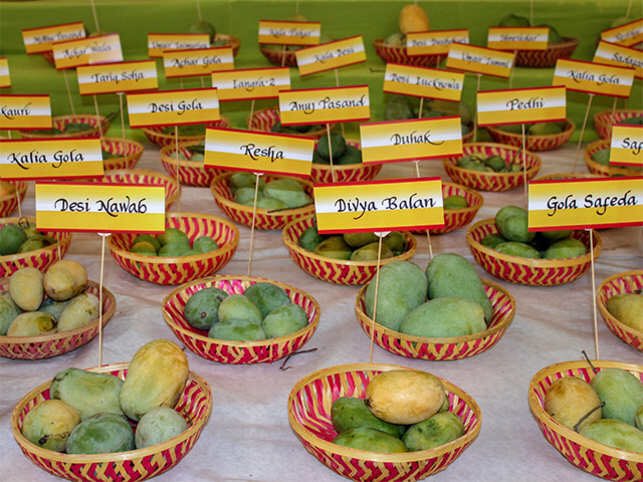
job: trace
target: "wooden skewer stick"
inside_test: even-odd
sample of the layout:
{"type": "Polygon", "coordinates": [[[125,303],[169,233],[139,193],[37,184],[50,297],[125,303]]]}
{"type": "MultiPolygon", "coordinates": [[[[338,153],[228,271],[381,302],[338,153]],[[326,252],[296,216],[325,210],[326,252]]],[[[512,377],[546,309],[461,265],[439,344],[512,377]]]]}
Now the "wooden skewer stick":
{"type": "MultiPolygon", "coordinates": [[[[174,126],[175,150],[175,155],[177,163],[176,172],[176,176],[177,188],[181,189],[180,188],[180,166],[181,162],[179,156],[178,125],[174,126]]],[[[180,195],[177,199],[177,208],[180,212],[180,195]]]]}
{"type": "Polygon", "coordinates": [[[103,362],[103,291],[104,269],[105,247],[105,242],[110,233],[99,233],[101,240],[101,254],[100,261],[99,284],[99,330],[98,334],[99,338],[98,345],[99,343],[98,352],[98,367],[102,366],[103,362]]]}
{"type": "Polygon", "coordinates": [[[526,151],[526,140],[525,123],[521,124],[522,136],[522,160],[523,178],[524,190],[525,202],[527,205],[528,199],[528,191],[527,174],[526,151]]]}
{"type": "Polygon", "coordinates": [[[373,313],[371,323],[371,332],[369,354],[369,363],[373,363],[374,348],[375,326],[375,322],[377,313],[378,297],[379,288],[380,270],[381,257],[382,243],[383,237],[387,234],[383,233],[377,232],[375,233],[378,237],[378,252],[376,268],[375,281],[375,286],[373,306],[373,313]]]}
{"type": "Polygon", "coordinates": [[[250,239],[248,260],[247,275],[251,277],[252,269],[254,242],[255,226],[258,195],[260,177],[264,174],[255,172],[255,178],[256,176],[253,202],[253,206],[251,226],[250,239]]]}
{"type": "MultiPolygon", "coordinates": [[[[477,112],[477,94],[480,89],[481,75],[482,74],[477,74],[477,82],[475,96],[475,111],[473,112],[477,112]]],[[[478,128],[477,115],[474,115],[473,128],[474,129],[473,136],[473,142],[477,142],[477,134],[478,128]]]]}
{"type": "MultiPolygon", "coordinates": [[[[14,191],[15,197],[17,202],[18,218],[22,218],[21,200],[17,187],[14,191]]],[[[12,135],[11,130],[7,130],[8,139],[12,139],[12,135]]]]}
{"type": "Polygon", "coordinates": [[[76,114],[70,87],[69,83],[68,74],[68,69],[64,69],[66,70],[63,70],[63,76],[65,84],[67,96],[71,114],[75,116],[76,114]]]}
{"type": "Polygon", "coordinates": [[[281,67],[285,67],[286,59],[286,45],[284,44],[283,46],[282,44],[281,67]]]}
{"type": "Polygon", "coordinates": [[[613,101],[612,110],[612,114],[616,113],[615,112],[617,107],[618,97],[615,97],[613,101]]]}
{"type": "Polygon", "coordinates": [[[96,32],[99,33],[100,31],[100,26],[96,8],[94,0],[90,0],[90,2],[92,10],[93,17],[95,25],[96,32]]]}
{"type": "Polygon", "coordinates": [[[196,0],[196,4],[197,14],[198,20],[201,21],[203,20],[202,12],[200,2],[200,0],[196,0]]]}
{"type": "Polygon", "coordinates": [[[104,135],[99,108],[97,97],[96,95],[93,95],[93,99],[96,117],[97,124],[100,138],[102,139],[104,135]]]}
{"type": "Polygon", "coordinates": [[[336,176],[334,168],[333,159],[332,147],[331,138],[330,125],[328,122],[326,125],[327,141],[328,143],[329,157],[331,172],[332,182],[335,183],[336,181],[336,176]]]}
{"type": "MultiPolygon", "coordinates": [[[[429,260],[431,260],[433,256],[433,252],[431,239],[429,230],[427,228],[426,232],[428,251],[429,260]]],[[[424,98],[420,96],[420,100],[418,114],[418,119],[422,118],[423,112],[424,102],[424,98]]],[[[419,161],[416,160],[415,163],[416,173],[416,177],[419,178],[421,177],[420,170],[419,161]]]]}
{"type": "Polygon", "coordinates": [[[126,138],[125,129],[125,125],[124,108],[123,97],[124,93],[120,92],[118,93],[119,101],[120,118],[121,124],[121,137],[124,141],[126,138]]]}
{"type": "Polygon", "coordinates": [[[589,228],[590,252],[591,270],[592,292],[593,316],[594,345],[595,349],[595,359],[599,360],[600,358],[598,336],[597,308],[596,303],[596,289],[595,272],[594,249],[593,230],[589,228]]]}
{"type": "Polygon", "coordinates": [[[255,106],[255,99],[252,99],[251,102],[250,109],[250,113],[248,119],[248,123],[247,128],[250,129],[251,127],[251,122],[254,114],[255,106]]]}
{"type": "MultiPolygon", "coordinates": [[[[336,87],[340,87],[338,69],[334,69],[335,79],[336,87]]],[[[343,123],[341,123],[340,126],[342,132],[342,136],[346,137],[345,136],[345,127],[343,123]]]]}
{"type": "Polygon", "coordinates": [[[585,113],[584,118],[578,140],[575,158],[573,166],[572,172],[576,172],[576,167],[580,156],[583,139],[585,130],[589,115],[594,94],[590,93],[585,113]]]}

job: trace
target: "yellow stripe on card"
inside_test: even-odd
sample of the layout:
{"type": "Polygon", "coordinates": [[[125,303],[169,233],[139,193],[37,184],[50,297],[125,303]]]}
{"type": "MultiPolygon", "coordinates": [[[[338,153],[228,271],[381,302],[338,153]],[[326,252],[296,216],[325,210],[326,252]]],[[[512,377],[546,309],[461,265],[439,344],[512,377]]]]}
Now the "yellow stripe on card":
{"type": "Polygon", "coordinates": [[[319,44],[321,35],[321,22],[315,22],[283,21],[263,20],[259,20],[258,41],[261,44],[296,45],[315,45],[319,44]]]}
{"type": "Polygon", "coordinates": [[[355,86],[320,89],[307,89],[284,91],[279,92],[279,99],[280,117],[282,125],[299,125],[342,122],[365,120],[370,119],[369,86],[363,86],[355,86]]]}
{"type": "Polygon", "coordinates": [[[605,30],[601,32],[601,39],[608,42],[626,46],[633,46],[643,41],[643,18],[639,18],[639,19],[617,27],[605,30]]]}
{"type": "Polygon", "coordinates": [[[549,27],[525,27],[521,28],[515,27],[490,27],[488,31],[487,46],[494,49],[515,51],[516,50],[544,50],[548,48],[549,27]]]}
{"type": "Polygon", "coordinates": [[[295,53],[300,74],[303,76],[339,68],[367,61],[366,57],[364,43],[362,35],[352,37],[316,46],[298,50],[295,53]]]}
{"type": "Polygon", "coordinates": [[[9,87],[11,86],[11,82],[9,66],[8,59],[4,57],[0,57],[0,88],[9,87]]]}
{"type": "Polygon", "coordinates": [[[204,49],[210,47],[210,35],[206,33],[184,34],[176,34],[150,33],[147,35],[148,49],[148,56],[153,58],[158,57],[163,57],[163,51],[172,50],[204,49]]]}
{"type": "Polygon", "coordinates": [[[123,57],[119,35],[116,34],[103,35],[54,44],[52,50],[56,69],[64,69],[87,65],[117,62],[123,61],[123,57]]]}
{"type": "Polygon", "coordinates": [[[144,60],[142,61],[126,62],[94,66],[78,66],[77,75],[80,95],[116,93],[158,89],[158,81],[155,60],[144,60]]]}
{"type": "Polygon", "coordinates": [[[229,47],[175,51],[173,50],[163,52],[163,63],[166,77],[171,78],[209,75],[213,72],[223,70],[230,70],[234,68],[234,62],[233,49],[229,47]]]}
{"type": "Polygon", "coordinates": [[[509,77],[514,64],[515,54],[481,47],[454,43],[450,45],[447,58],[446,67],[458,70],[501,77],[505,78],[509,77]]]}
{"type": "Polygon", "coordinates": [[[566,59],[559,59],[556,64],[553,80],[553,85],[563,85],[569,90],[616,97],[629,97],[631,92],[634,79],[634,69],[566,59]]]}
{"type": "Polygon", "coordinates": [[[85,28],[83,22],[74,22],[65,24],[48,26],[30,29],[22,29],[22,36],[27,54],[31,54],[51,51],[53,43],[85,38],[86,36],[85,28]]]}
{"type": "Polygon", "coordinates": [[[220,120],[219,103],[216,89],[186,89],[170,91],[127,95],[129,121],[131,127],[141,127],[159,125],[172,125],[205,123],[220,120]]]}
{"type": "Polygon", "coordinates": [[[643,80],[643,51],[609,43],[604,41],[600,41],[594,56],[593,62],[619,66],[631,67],[635,69],[635,77],[643,80]]]}
{"type": "Polygon", "coordinates": [[[465,44],[469,44],[469,31],[464,28],[459,30],[439,30],[423,32],[409,33],[406,36],[406,44],[407,54],[410,56],[447,54],[451,44],[456,43],[465,44]]]}
{"type": "Polygon", "coordinates": [[[477,114],[478,124],[482,126],[487,125],[515,124],[551,121],[563,121],[566,117],[566,89],[562,87],[546,87],[540,88],[509,89],[490,91],[481,91],[477,93],[477,114]]]}
{"type": "Polygon", "coordinates": [[[0,95],[0,129],[46,129],[52,127],[51,107],[51,103],[49,95],[0,95]]]}
{"type": "Polygon", "coordinates": [[[619,125],[612,126],[612,134],[610,150],[610,158],[609,160],[611,164],[626,166],[643,166],[643,153],[641,152],[643,148],[643,126],[619,125]]]}
{"type": "Polygon", "coordinates": [[[389,93],[395,93],[404,95],[452,101],[460,101],[464,82],[464,73],[452,72],[439,69],[432,69],[396,64],[387,64],[384,79],[383,91],[389,93]]]}
{"type": "Polygon", "coordinates": [[[290,69],[286,67],[276,68],[240,69],[221,72],[216,72],[212,73],[212,87],[217,88],[219,97],[221,101],[261,99],[274,98],[278,97],[279,91],[290,89],[290,69]]]}

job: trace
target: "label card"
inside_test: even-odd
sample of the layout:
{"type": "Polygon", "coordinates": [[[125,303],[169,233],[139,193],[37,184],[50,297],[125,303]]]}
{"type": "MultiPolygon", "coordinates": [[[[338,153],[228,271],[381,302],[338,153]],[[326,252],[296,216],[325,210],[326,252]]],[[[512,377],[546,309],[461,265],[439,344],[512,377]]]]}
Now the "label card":
{"type": "Polygon", "coordinates": [[[154,90],[158,88],[156,65],[155,60],[143,60],[139,61],[124,62],[94,66],[78,66],[77,71],[77,76],[79,87],[80,95],[101,94],[149,90],[154,90]]]}
{"type": "Polygon", "coordinates": [[[6,94],[0,96],[0,129],[47,129],[52,127],[51,106],[50,95],[26,95],[6,94]]]}
{"type": "Polygon", "coordinates": [[[7,87],[11,87],[11,81],[8,60],[6,57],[0,57],[0,88],[7,87]]]}
{"type": "Polygon", "coordinates": [[[422,178],[418,179],[395,179],[357,183],[348,183],[333,185],[320,185],[314,187],[314,195],[317,225],[320,234],[355,232],[370,232],[417,229],[426,229],[444,226],[443,198],[442,200],[441,178],[422,178]]]}
{"type": "Polygon", "coordinates": [[[263,44],[298,45],[315,45],[319,44],[321,35],[321,22],[295,21],[285,21],[259,20],[258,43],[263,44]]]}
{"type": "Polygon", "coordinates": [[[300,75],[303,76],[335,69],[367,61],[366,58],[363,36],[359,35],[299,50],[295,52],[300,75]]]}
{"type": "Polygon", "coordinates": [[[528,88],[481,91],[477,92],[477,118],[479,126],[494,125],[519,124],[535,122],[543,122],[564,121],[566,117],[566,87],[554,87],[528,88]]]}
{"type": "Polygon", "coordinates": [[[283,91],[279,91],[279,99],[280,117],[282,125],[300,125],[334,123],[368,120],[370,116],[369,91],[367,85],[341,87],[302,89],[283,91]]]}
{"type": "Polygon", "coordinates": [[[210,47],[210,35],[206,33],[171,33],[167,34],[161,33],[148,33],[147,37],[148,49],[148,56],[152,58],[158,57],[162,57],[165,50],[170,50],[206,49],[210,47]]]}
{"type": "Polygon", "coordinates": [[[161,233],[165,230],[165,186],[133,184],[65,183],[42,182],[35,185],[36,229],[51,231],[108,232],[161,233]]]}
{"type": "Polygon", "coordinates": [[[553,85],[564,85],[568,90],[615,97],[629,98],[634,79],[634,69],[621,67],[610,66],[588,62],[565,59],[559,59],[556,64],[553,80],[553,85]]]}
{"type": "Polygon", "coordinates": [[[612,134],[609,164],[628,166],[643,166],[643,155],[641,151],[643,148],[643,126],[637,126],[617,124],[612,127],[612,134]]]}
{"type": "Polygon", "coordinates": [[[593,62],[598,63],[621,66],[631,67],[635,69],[635,77],[639,79],[643,79],[643,51],[638,50],[603,41],[600,41],[594,56],[593,62]]]}
{"type": "Polygon", "coordinates": [[[469,44],[469,31],[466,29],[457,29],[455,30],[435,30],[424,32],[408,33],[406,36],[406,47],[408,56],[427,55],[431,55],[448,54],[449,47],[452,43],[469,44]]]}
{"type": "Polygon", "coordinates": [[[188,77],[209,75],[213,72],[221,70],[229,70],[234,69],[234,62],[233,49],[230,47],[217,47],[215,48],[184,50],[171,50],[163,52],[163,64],[166,78],[188,77]]]}
{"type": "Polygon", "coordinates": [[[533,181],[529,183],[529,208],[528,221],[529,231],[542,231],[566,229],[606,228],[643,225],[643,177],[624,178],[576,179],[561,181],[533,181]]]}
{"type": "Polygon", "coordinates": [[[626,46],[633,46],[643,41],[643,18],[638,19],[615,28],[608,29],[601,32],[601,39],[608,42],[626,46]]]}
{"type": "Polygon", "coordinates": [[[127,100],[130,127],[140,127],[187,124],[196,124],[212,122],[220,119],[219,102],[216,89],[190,89],[163,91],[158,91],[150,93],[128,94],[127,100]]]}
{"type": "Polygon", "coordinates": [[[56,69],[65,69],[72,68],[84,65],[99,64],[124,61],[120,41],[119,34],[114,33],[94,37],[57,43],[52,46],[53,55],[56,69]]]}
{"type": "Polygon", "coordinates": [[[487,43],[488,47],[493,49],[514,51],[519,50],[546,50],[548,47],[549,27],[490,27],[488,31],[488,38],[487,43]]]}
{"type": "Polygon", "coordinates": [[[218,89],[220,101],[226,101],[260,99],[277,98],[280,90],[285,90],[290,89],[290,69],[287,67],[270,67],[266,68],[238,69],[212,73],[212,86],[218,89]]]}
{"type": "Polygon", "coordinates": [[[24,179],[38,179],[92,177],[100,177],[104,174],[101,144],[100,138],[83,138],[71,139],[39,139],[36,143],[31,139],[12,140],[0,142],[0,178],[9,180],[24,179]]]}
{"type": "Polygon", "coordinates": [[[460,101],[465,77],[464,73],[453,72],[440,69],[434,69],[395,64],[387,64],[384,77],[383,92],[390,93],[451,101],[460,101]]]}
{"type": "Polygon", "coordinates": [[[270,173],[307,177],[311,173],[313,152],[315,145],[314,139],[288,135],[265,133],[233,129],[207,129],[205,141],[205,166],[234,170],[270,173]]]}
{"type": "Polygon", "coordinates": [[[426,119],[398,121],[389,121],[360,124],[362,159],[364,164],[392,162],[437,158],[462,154],[462,134],[460,116],[426,119]]]}
{"type": "Polygon", "coordinates": [[[458,70],[505,78],[509,77],[514,64],[515,54],[476,46],[454,43],[450,45],[447,58],[446,67],[458,70]]]}
{"type": "Polygon", "coordinates": [[[28,29],[22,29],[22,36],[27,54],[32,54],[51,51],[53,43],[84,38],[86,37],[86,32],[82,21],[28,29]]]}

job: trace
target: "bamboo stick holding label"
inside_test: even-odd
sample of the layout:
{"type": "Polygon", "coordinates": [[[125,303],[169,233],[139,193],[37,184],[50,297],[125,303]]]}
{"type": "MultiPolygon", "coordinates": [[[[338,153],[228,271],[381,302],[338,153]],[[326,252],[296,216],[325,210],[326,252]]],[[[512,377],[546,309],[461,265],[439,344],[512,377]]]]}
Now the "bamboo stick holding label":
{"type": "Polygon", "coordinates": [[[582,144],[587,123],[588,120],[594,94],[590,93],[588,96],[588,100],[585,111],[581,129],[580,131],[573,163],[572,172],[576,172],[577,165],[580,158],[582,154],[582,144]]]}
{"type": "Polygon", "coordinates": [[[369,348],[369,363],[373,363],[374,351],[375,325],[377,317],[377,313],[379,290],[381,258],[383,238],[387,236],[391,231],[377,232],[373,232],[378,238],[378,247],[376,267],[373,309],[371,324],[371,332],[369,348]]]}
{"type": "Polygon", "coordinates": [[[66,68],[64,71],[63,69],[63,75],[68,102],[71,115],[75,116],[76,114],[73,98],[71,91],[70,84],[68,76],[68,72],[66,68]]]}
{"type": "MultiPolygon", "coordinates": [[[[431,238],[429,230],[427,228],[426,233],[428,253],[429,260],[433,259],[433,251],[431,238]]],[[[423,114],[424,101],[424,97],[420,97],[418,113],[418,119],[421,119],[423,114]]],[[[420,163],[418,159],[414,161],[416,173],[416,178],[421,178],[420,167],[420,163]]]]}

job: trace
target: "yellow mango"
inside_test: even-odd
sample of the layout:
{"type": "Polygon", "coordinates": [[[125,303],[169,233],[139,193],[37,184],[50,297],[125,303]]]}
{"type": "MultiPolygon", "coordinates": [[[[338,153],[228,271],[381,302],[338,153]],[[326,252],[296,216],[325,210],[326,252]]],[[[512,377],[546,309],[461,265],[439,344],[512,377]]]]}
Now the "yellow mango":
{"type": "Polygon", "coordinates": [[[403,7],[399,16],[399,27],[401,32],[405,34],[416,32],[428,31],[430,27],[428,15],[422,7],[416,4],[410,4],[403,7]]]}
{"type": "Polygon", "coordinates": [[[86,269],[79,262],[68,260],[60,260],[52,265],[45,274],[44,279],[44,285],[47,295],[51,298],[57,301],[64,301],[69,299],[85,290],[88,278],[86,269]]]}
{"type": "Polygon", "coordinates": [[[30,268],[23,268],[15,272],[11,277],[9,283],[9,292],[15,304],[23,310],[28,311],[34,311],[38,309],[44,298],[43,281],[43,275],[38,269],[29,267],[30,268]]]}

